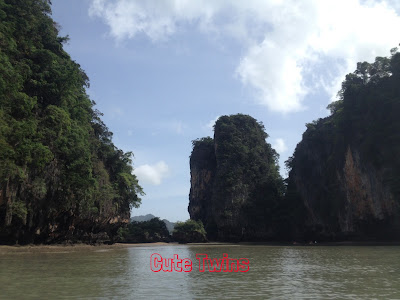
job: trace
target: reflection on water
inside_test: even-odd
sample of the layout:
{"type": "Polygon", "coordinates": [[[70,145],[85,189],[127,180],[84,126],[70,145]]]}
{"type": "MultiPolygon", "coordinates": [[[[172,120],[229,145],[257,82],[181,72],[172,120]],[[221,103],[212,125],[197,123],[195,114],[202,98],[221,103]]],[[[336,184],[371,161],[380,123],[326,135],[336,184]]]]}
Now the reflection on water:
{"type": "Polygon", "coordinates": [[[326,247],[320,246],[302,247],[229,245],[190,246],[186,245],[156,246],[149,245],[145,247],[84,249],[72,252],[67,248],[62,251],[52,252],[41,251],[29,252],[7,252],[0,254],[0,299],[169,299],[241,299],[245,298],[262,299],[268,298],[281,299],[352,299],[357,298],[400,299],[400,247],[394,246],[366,247],[326,247]],[[212,258],[220,258],[227,252],[230,258],[248,258],[250,262],[250,270],[246,273],[200,273],[196,253],[205,253],[212,258]],[[150,257],[151,253],[158,253],[165,258],[172,258],[175,253],[181,258],[190,258],[193,262],[193,272],[161,272],[155,273],[150,270],[150,257]]]}

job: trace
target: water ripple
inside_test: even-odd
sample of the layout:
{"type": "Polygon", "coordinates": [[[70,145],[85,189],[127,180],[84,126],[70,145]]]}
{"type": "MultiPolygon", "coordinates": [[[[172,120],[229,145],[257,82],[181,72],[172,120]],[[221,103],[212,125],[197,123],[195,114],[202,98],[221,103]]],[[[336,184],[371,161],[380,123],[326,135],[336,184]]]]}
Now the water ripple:
{"type": "Polygon", "coordinates": [[[311,247],[250,246],[246,245],[195,246],[183,245],[154,246],[146,247],[117,248],[75,251],[40,252],[28,253],[3,253],[0,257],[0,299],[186,299],[358,299],[362,298],[375,299],[400,299],[400,247],[393,246],[369,247],[325,247],[321,246],[311,247]],[[224,252],[231,258],[248,258],[250,262],[250,270],[246,273],[236,272],[217,273],[199,272],[196,253],[205,253],[212,258],[222,258],[224,252]],[[172,258],[175,253],[181,258],[190,258],[193,262],[193,272],[161,272],[155,273],[150,270],[150,255],[156,252],[167,258],[172,258]]]}

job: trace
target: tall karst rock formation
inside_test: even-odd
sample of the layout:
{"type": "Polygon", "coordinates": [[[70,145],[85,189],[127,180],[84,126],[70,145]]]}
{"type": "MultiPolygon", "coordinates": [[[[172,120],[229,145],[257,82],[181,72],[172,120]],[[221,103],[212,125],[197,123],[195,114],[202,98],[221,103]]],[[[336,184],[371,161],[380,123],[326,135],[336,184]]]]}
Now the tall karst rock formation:
{"type": "Polygon", "coordinates": [[[130,153],[124,153],[112,143],[112,134],[101,120],[101,113],[97,111],[86,93],[86,89],[89,85],[88,77],[80,67],[63,49],[63,44],[68,38],[58,36],[57,24],[51,18],[50,0],[0,0],[0,244],[50,243],[67,241],[102,242],[114,242],[120,226],[129,221],[130,208],[140,205],[141,188],[132,172],[130,153]]]}
{"type": "Polygon", "coordinates": [[[391,240],[400,238],[400,72],[400,54],[393,48],[391,58],[378,57],[374,63],[359,63],[355,72],[346,76],[339,94],[341,99],[329,105],[331,116],[308,124],[302,140],[297,146],[294,155],[287,162],[290,169],[287,197],[288,207],[301,204],[304,208],[303,225],[297,228],[304,238],[326,240],[361,240],[378,239],[391,240]]]}
{"type": "Polygon", "coordinates": [[[276,232],[273,213],[276,209],[283,194],[283,182],[278,171],[277,154],[266,141],[267,135],[262,124],[251,117],[246,115],[238,114],[239,115],[223,116],[218,119],[215,125],[214,139],[208,137],[193,142],[193,150],[190,158],[191,182],[189,212],[192,219],[203,221],[210,240],[238,241],[243,240],[264,240],[273,238],[276,232]]]}

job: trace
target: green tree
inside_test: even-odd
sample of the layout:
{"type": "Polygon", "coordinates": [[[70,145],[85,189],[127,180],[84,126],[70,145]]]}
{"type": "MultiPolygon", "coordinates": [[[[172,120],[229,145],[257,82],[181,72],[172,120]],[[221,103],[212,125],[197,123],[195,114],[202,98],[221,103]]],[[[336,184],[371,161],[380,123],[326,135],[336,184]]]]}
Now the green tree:
{"type": "Polygon", "coordinates": [[[196,221],[190,219],[184,222],[177,222],[175,225],[172,236],[174,240],[180,242],[180,243],[197,242],[203,242],[207,241],[206,234],[203,224],[200,220],[196,221]]]}
{"type": "Polygon", "coordinates": [[[290,170],[285,200],[288,208],[299,213],[291,219],[292,232],[296,231],[306,237],[330,240],[355,236],[382,238],[394,238],[400,211],[400,205],[398,201],[400,194],[400,160],[397,154],[400,150],[400,122],[398,116],[400,112],[400,55],[394,47],[389,57],[377,57],[373,63],[359,62],[355,71],[347,75],[338,94],[339,100],[328,105],[331,115],[308,124],[302,140],[297,146],[293,156],[286,162],[290,170]],[[379,214],[373,210],[380,208],[379,214]]]}
{"type": "Polygon", "coordinates": [[[143,192],[136,177],[132,173],[132,152],[124,153],[111,142],[112,134],[101,120],[101,114],[94,107],[95,103],[89,99],[85,89],[89,86],[89,79],[81,68],[63,49],[63,44],[69,37],[59,37],[57,26],[51,18],[50,0],[0,0],[0,234],[5,242],[47,242],[65,239],[70,237],[79,239],[88,231],[92,232],[106,231],[110,235],[114,235],[117,229],[110,225],[110,220],[129,218],[130,208],[139,206],[143,192]]]}

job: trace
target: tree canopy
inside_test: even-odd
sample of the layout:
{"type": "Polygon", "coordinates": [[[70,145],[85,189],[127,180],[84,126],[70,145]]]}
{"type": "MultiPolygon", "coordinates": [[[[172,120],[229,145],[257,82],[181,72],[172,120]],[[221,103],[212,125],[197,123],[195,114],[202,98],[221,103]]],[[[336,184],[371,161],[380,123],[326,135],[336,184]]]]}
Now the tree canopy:
{"type": "Polygon", "coordinates": [[[53,224],[63,214],[72,215],[95,220],[104,217],[108,218],[129,214],[130,207],[137,207],[140,203],[141,188],[136,177],[132,173],[132,152],[125,153],[112,143],[112,134],[101,120],[102,114],[94,108],[95,103],[87,96],[86,89],[89,85],[89,79],[78,63],[72,60],[63,49],[63,44],[69,38],[58,36],[58,27],[51,17],[50,1],[40,0],[0,0],[0,212],[0,231],[28,237],[37,232],[48,233],[49,229],[44,224],[53,224]]]}
{"type": "Polygon", "coordinates": [[[395,229],[400,211],[400,160],[397,154],[400,150],[400,120],[398,116],[400,112],[400,53],[393,47],[389,57],[377,57],[373,63],[359,62],[355,71],[347,75],[338,94],[338,100],[327,105],[331,115],[308,124],[302,140],[297,146],[293,156],[285,163],[289,171],[288,188],[286,198],[288,207],[301,213],[296,213],[294,227],[304,227],[306,222],[313,225],[309,229],[309,234],[319,234],[327,238],[334,238],[336,234],[344,234],[344,231],[370,236],[374,235],[385,237],[383,227],[387,231],[395,229]]]}

